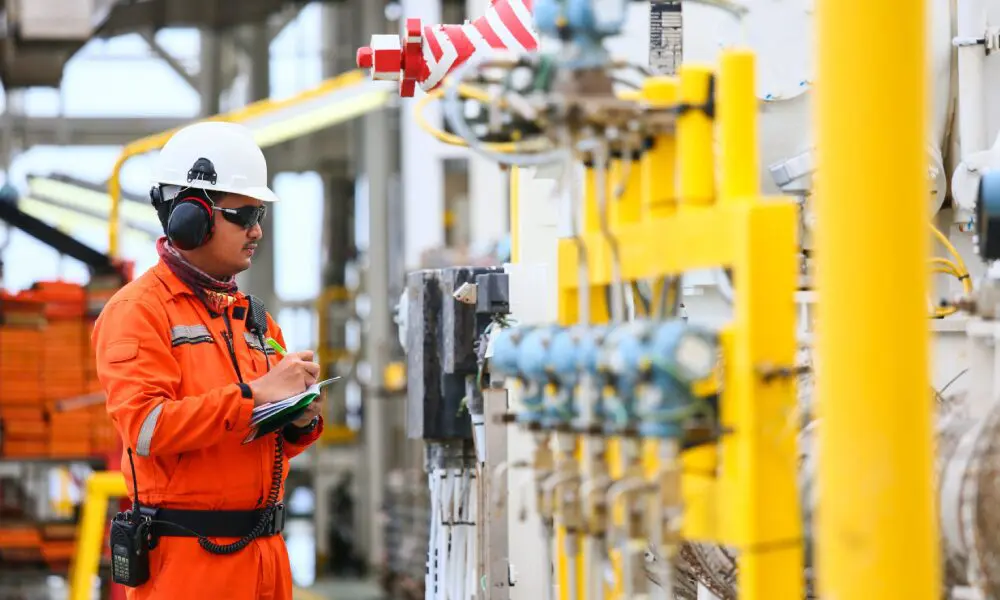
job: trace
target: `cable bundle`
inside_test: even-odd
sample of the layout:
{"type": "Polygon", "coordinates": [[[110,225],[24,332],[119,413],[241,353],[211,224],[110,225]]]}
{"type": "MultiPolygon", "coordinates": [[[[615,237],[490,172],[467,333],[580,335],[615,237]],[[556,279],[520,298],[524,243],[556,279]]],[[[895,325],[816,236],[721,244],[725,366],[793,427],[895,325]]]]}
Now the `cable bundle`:
{"type": "Polygon", "coordinates": [[[430,472],[428,479],[432,517],[428,553],[425,600],[473,600],[476,594],[477,554],[477,535],[476,522],[478,509],[475,482],[475,473],[473,469],[435,469],[430,472]]]}

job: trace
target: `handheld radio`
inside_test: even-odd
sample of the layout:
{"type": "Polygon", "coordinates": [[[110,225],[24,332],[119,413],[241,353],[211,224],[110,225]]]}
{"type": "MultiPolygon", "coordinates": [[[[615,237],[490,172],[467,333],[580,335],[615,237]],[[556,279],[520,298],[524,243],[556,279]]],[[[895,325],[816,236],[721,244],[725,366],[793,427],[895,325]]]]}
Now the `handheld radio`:
{"type": "Polygon", "coordinates": [[[128,448],[128,456],[133,478],[135,497],[132,509],[117,513],[111,523],[110,538],[112,569],[112,580],[116,583],[129,587],[139,587],[150,579],[150,561],[149,557],[151,535],[152,515],[144,515],[139,499],[137,482],[131,448],[128,448]]]}

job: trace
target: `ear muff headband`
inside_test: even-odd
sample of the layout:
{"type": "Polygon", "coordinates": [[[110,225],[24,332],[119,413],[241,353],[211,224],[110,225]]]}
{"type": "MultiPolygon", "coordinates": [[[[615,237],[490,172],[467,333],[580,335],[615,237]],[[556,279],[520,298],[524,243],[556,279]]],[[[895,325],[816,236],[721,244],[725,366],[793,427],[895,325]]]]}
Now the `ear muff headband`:
{"type": "Polygon", "coordinates": [[[214,231],[213,204],[207,194],[201,193],[192,193],[194,190],[185,190],[182,195],[178,195],[177,199],[170,202],[170,213],[167,221],[166,234],[168,238],[177,248],[184,250],[192,250],[206,243],[214,231]]]}

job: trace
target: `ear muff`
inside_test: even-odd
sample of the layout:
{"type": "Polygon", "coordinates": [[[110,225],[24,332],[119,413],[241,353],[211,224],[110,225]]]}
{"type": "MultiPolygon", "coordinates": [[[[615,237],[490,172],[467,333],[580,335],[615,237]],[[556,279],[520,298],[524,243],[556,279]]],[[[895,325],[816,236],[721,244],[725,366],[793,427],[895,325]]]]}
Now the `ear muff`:
{"type": "Polygon", "coordinates": [[[189,190],[172,202],[166,228],[166,235],[174,246],[183,250],[192,250],[206,243],[212,234],[214,221],[211,200],[198,194],[193,194],[189,190]]]}

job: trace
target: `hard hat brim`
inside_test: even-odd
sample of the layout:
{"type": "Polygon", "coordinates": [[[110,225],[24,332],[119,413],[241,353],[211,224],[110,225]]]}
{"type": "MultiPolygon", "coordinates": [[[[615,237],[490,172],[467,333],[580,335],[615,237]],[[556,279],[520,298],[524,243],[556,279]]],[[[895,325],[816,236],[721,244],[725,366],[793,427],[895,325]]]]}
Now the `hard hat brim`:
{"type": "Polygon", "coordinates": [[[236,189],[231,189],[222,186],[202,185],[200,181],[192,183],[185,181],[178,182],[172,181],[154,181],[153,186],[174,185],[184,188],[191,188],[202,189],[208,192],[227,193],[237,194],[249,197],[265,202],[278,202],[280,199],[271,189],[265,186],[255,186],[236,189]]]}
{"type": "Polygon", "coordinates": [[[266,202],[278,202],[279,198],[270,188],[261,186],[263,187],[252,187],[244,189],[237,193],[266,202]]]}

